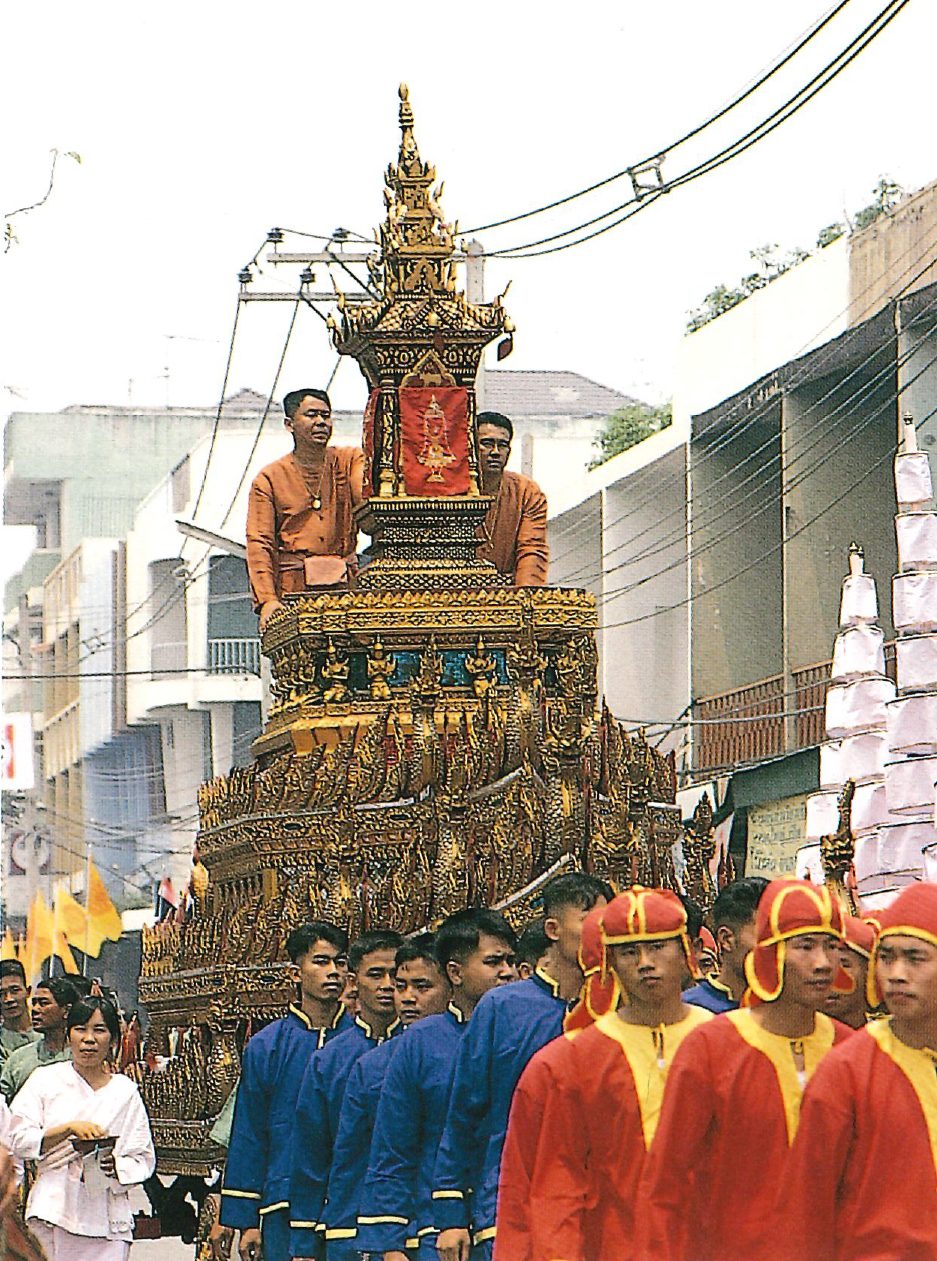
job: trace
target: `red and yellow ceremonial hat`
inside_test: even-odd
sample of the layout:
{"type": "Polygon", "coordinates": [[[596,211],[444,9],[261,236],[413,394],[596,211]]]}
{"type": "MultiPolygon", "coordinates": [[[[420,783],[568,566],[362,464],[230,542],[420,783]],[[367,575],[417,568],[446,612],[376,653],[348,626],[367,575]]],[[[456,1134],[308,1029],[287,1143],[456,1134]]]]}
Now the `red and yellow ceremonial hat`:
{"type": "MultiPolygon", "coordinates": [[[[878,930],[877,925],[865,919],[844,912],[843,919],[843,944],[866,961],[870,960],[878,930]]],[[[852,976],[843,969],[838,969],[832,988],[837,993],[853,993],[856,987],[852,976]]]]}
{"type": "Polygon", "coordinates": [[[604,903],[593,908],[583,921],[579,958],[584,977],[579,1000],[564,1019],[564,1032],[570,1032],[587,1028],[601,1016],[617,1007],[620,997],[620,989],[616,974],[603,972],[603,948],[601,921],[607,907],[604,903]]]}
{"type": "Polygon", "coordinates": [[[877,983],[875,964],[878,948],[882,941],[890,936],[905,936],[917,938],[937,948],[937,885],[921,882],[906,887],[889,907],[877,914],[880,929],[872,948],[867,980],[867,998],[870,1005],[875,1008],[882,1003],[883,999],[877,983]]]}
{"type": "MultiPolygon", "coordinates": [[[[843,912],[839,903],[827,887],[802,880],[781,879],[770,882],[759,900],[756,916],[756,946],[745,958],[745,973],[752,1001],[775,1002],[783,988],[787,941],[797,936],[822,933],[843,939],[843,912]]],[[[840,968],[833,987],[849,993],[852,985],[840,968]]]]}
{"type": "Polygon", "coordinates": [[[684,907],[678,896],[669,890],[635,885],[616,896],[605,908],[601,917],[602,963],[603,974],[609,974],[608,947],[638,941],[664,940],[672,937],[681,941],[691,975],[698,976],[696,960],[687,932],[687,919],[684,907]]]}

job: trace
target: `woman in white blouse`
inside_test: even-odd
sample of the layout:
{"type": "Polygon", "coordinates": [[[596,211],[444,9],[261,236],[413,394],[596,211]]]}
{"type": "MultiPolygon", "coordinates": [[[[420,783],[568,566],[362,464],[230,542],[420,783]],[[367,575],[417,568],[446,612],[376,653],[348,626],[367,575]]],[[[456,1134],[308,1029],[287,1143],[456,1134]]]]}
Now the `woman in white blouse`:
{"type": "Polygon", "coordinates": [[[145,1181],[155,1170],[155,1156],[147,1114],[135,1083],[125,1076],[111,1071],[109,1059],[119,1043],[120,1027],[116,1009],[107,999],[91,996],[72,1005],[67,1020],[67,1036],[73,1059],[36,1069],[16,1096],[12,1110],[12,1149],[17,1158],[38,1160],[38,1173],[25,1208],[27,1221],[51,1261],[126,1261],[132,1237],[132,1214],[127,1187],[145,1181]],[[90,1152],[93,1140],[102,1140],[100,1147],[90,1152]]]}

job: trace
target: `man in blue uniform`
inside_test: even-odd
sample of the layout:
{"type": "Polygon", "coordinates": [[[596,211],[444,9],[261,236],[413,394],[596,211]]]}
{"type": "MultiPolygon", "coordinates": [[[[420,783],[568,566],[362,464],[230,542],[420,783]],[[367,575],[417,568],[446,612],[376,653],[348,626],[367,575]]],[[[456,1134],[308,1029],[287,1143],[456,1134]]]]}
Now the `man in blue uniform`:
{"type": "Polygon", "coordinates": [[[357,979],[358,1011],[347,1031],[310,1059],[296,1101],[290,1143],[290,1256],[315,1259],[322,1256],[325,1230],[324,1208],[343,1098],[349,1076],[357,1060],[400,1028],[395,1011],[395,954],[403,943],[400,934],[383,929],[362,934],[349,950],[349,968],[357,979]]]}
{"type": "Polygon", "coordinates": [[[434,1224],[439,1230],[437,1247],[441,1261],[467,1261],[473,1242],[477,1250],[471,1254],[480,1261],[489,1261],[495,1232],[496,1204],[501,1155],[513,1092],[522,1071],[535,1053],[561,1033],[568,1002],[577,998],[584,980],[578,957],[583,920],[591,909],[610,900],[613,894],[606,882],[584,873],[573,873],[553,878],[543,890],[544,927],[550,942],[544,966],[539,966],[531,978],[491,992],[481,999],[460,1046],[447,1117],[434,1170],[434,1224]]]}
{"type": "Polygon", "coordinates": [[[716,897],[712,910],[720,961],[718,969],[684,991],[683,1001],[716,1013],[737,1009],[747,986],[744,969],[745,957],[756,943],[755,920],[758,903],[768,883],[764,878],[747,877],[727,884],[716,897]]]}
{"type": "Polygon", "coordinates": [[[357,1247],[387,1261],[409,1261],[404,1250],[418,1240],[420,1261],[436,1261],[432,1193],[434,1164],[446,1116],[457,1054],[468,1021],[481,997],[491,989],[515,981],[515,934],[501,914],[485,909],[467,909],[446,918],[436,933],[435,954],[452,987],[452,998],[445,1013],[422,1020],[402,1039],[387,1073],[377,1110],[368,1168],[359,1203],[357,1247]]]}
{"type": "MultiPolygon", "coordinates": [[[[360,1243],[357,1239],[359,1201],[363,1191],[377,1109],[382,1087],[392,1060],[406,1039],[400,1036],[389,1039],[360,1057],[352,1069],[345,1090],[334,1147],[324,1214],[327,1261],[359,1261],[360,1243]]],[[[425,933],[405,942],[396,952],[395,1006],[404,1033],[420,1019],[444,1012],[451,997],[451,987],[433,952],[435,938],[432,933],[425,933]]]]}
{"type": "Polygon", "coordinates": [[[239,1247],[242,1261],[256,1261],[262,1242],[264,1261],[287,1261],[289,1254],[289,1141],[297,1094],[309,1057],[332,1037],[352,1023],[340,1002],[347,970],[347,933],[325,921],[312,921],[293,930],[287,938],[286,948],[294,967],[298,989],[298,1003],[291,1005],[287,1016],[266,1026],[252,1037],[245,1048],[222,1189],[220,1224],[212,1247],[217,1257],[229,1255],[234,1229],[241,1232],[239,1247]]]}

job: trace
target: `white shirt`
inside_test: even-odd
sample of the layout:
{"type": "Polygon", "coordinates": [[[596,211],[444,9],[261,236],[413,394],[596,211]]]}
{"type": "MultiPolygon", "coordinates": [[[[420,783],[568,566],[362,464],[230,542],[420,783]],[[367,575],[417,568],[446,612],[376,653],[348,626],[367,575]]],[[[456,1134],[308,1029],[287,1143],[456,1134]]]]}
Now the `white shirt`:
{"type": "MultiPolygon", "coordinates": [[[[11,1143],[11,1113],[4,1097],[0,1094],[0,1145],[9,1148],[11,1143]]],[[[15,1183],[18,1187],[22,1183],[23,1169],[22,1163],[14,1158],[14,1173],[15,1183]]]]}
{"type": "Polygon", "coordinates": [[[136,1084],[123,1074],[115,1074],[101,1089],[93,1090],[69,1061],[37,1068],[17,1094],[12,1107],[11,1150],[19,1159],[38,1159],[38,1176],[27,1201],[26,1216],[56,1225],[76,1235],[128,1240],[132,1239],[132,1215],[127,1187],[145,1181],[155,1170],[155,1154],[147,1115],[136,1084]],[[116,1178],[106,1178],[106,1190],[90,1190],[82,1177],[82,1161],[68,1138],[39,1157],[44,1131],[74,1120],[92,1121],[117,1140],[114,1150],[116,1178]]]}

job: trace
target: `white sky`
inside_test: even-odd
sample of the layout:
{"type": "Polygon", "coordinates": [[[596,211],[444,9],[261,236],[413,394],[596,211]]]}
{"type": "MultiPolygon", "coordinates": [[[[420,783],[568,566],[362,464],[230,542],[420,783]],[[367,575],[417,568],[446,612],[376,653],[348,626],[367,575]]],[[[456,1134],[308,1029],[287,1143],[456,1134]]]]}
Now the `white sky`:
{"type": "MultiPolygon", "coordinates": [[[[37,198],[46,186],[50,148],[80,152],[81,166],[61,158],[52,197],[44,207],[15,221],[19,240],[0,262],[0,416],[17,409],[54,410],[70,403],[216,404],[236,301],[237,273],[274,224],[325,233],[340,224],[368,234],[383,217],[382,172],[397,151],[397,83],[409,82],[420,149],[445,181],[443,208],[465,228],[551,200],[622,168],[681,135],[733,97],[832,4],[832,0],[707,0],[562,4],[490,2],[452,8],[415,0],[403,7],[364,2],[353,8],[292,2],[119,4],[103,0],[90,6],[53,2],[4,6],[0,184],[4,212],[37,198]]],[[[734,283],[749,268],[747,250],[768,242],[812,247],[820,227],[863,205],[883,173],[913,189],[937,177],[931,96],[937,16],[934,0],[913,0],[880,38],[794,119],[730,165],[665,198],[629,223],[577,249],[539,259],[488,262],[488,296],[514,281],[505,305],[518,327],[509,368],[567,368],[654,402],[670,394],[674,351],[688,313],[717,282],[734,283]]],[[[775,87],[669,158],[664,173],[673,177],[738,135],[808,78],[882,7],[884,0],[855,0],[775,87]]],[[[288,305],[254,303],[243,310],[230,387],[269,390],[290,312],[288,305]]],[[[326,379],[335,361],[320,321],[303,310],[279,388],[326,379]]],[[[527,240],[600,212],[631,193],[623,181],[558,213],[481,235],[489,249],[527,240]]],[[[332,398],[339,407],[363,406],[364,388],[354,363],[338,372],[332,398]]]]}

